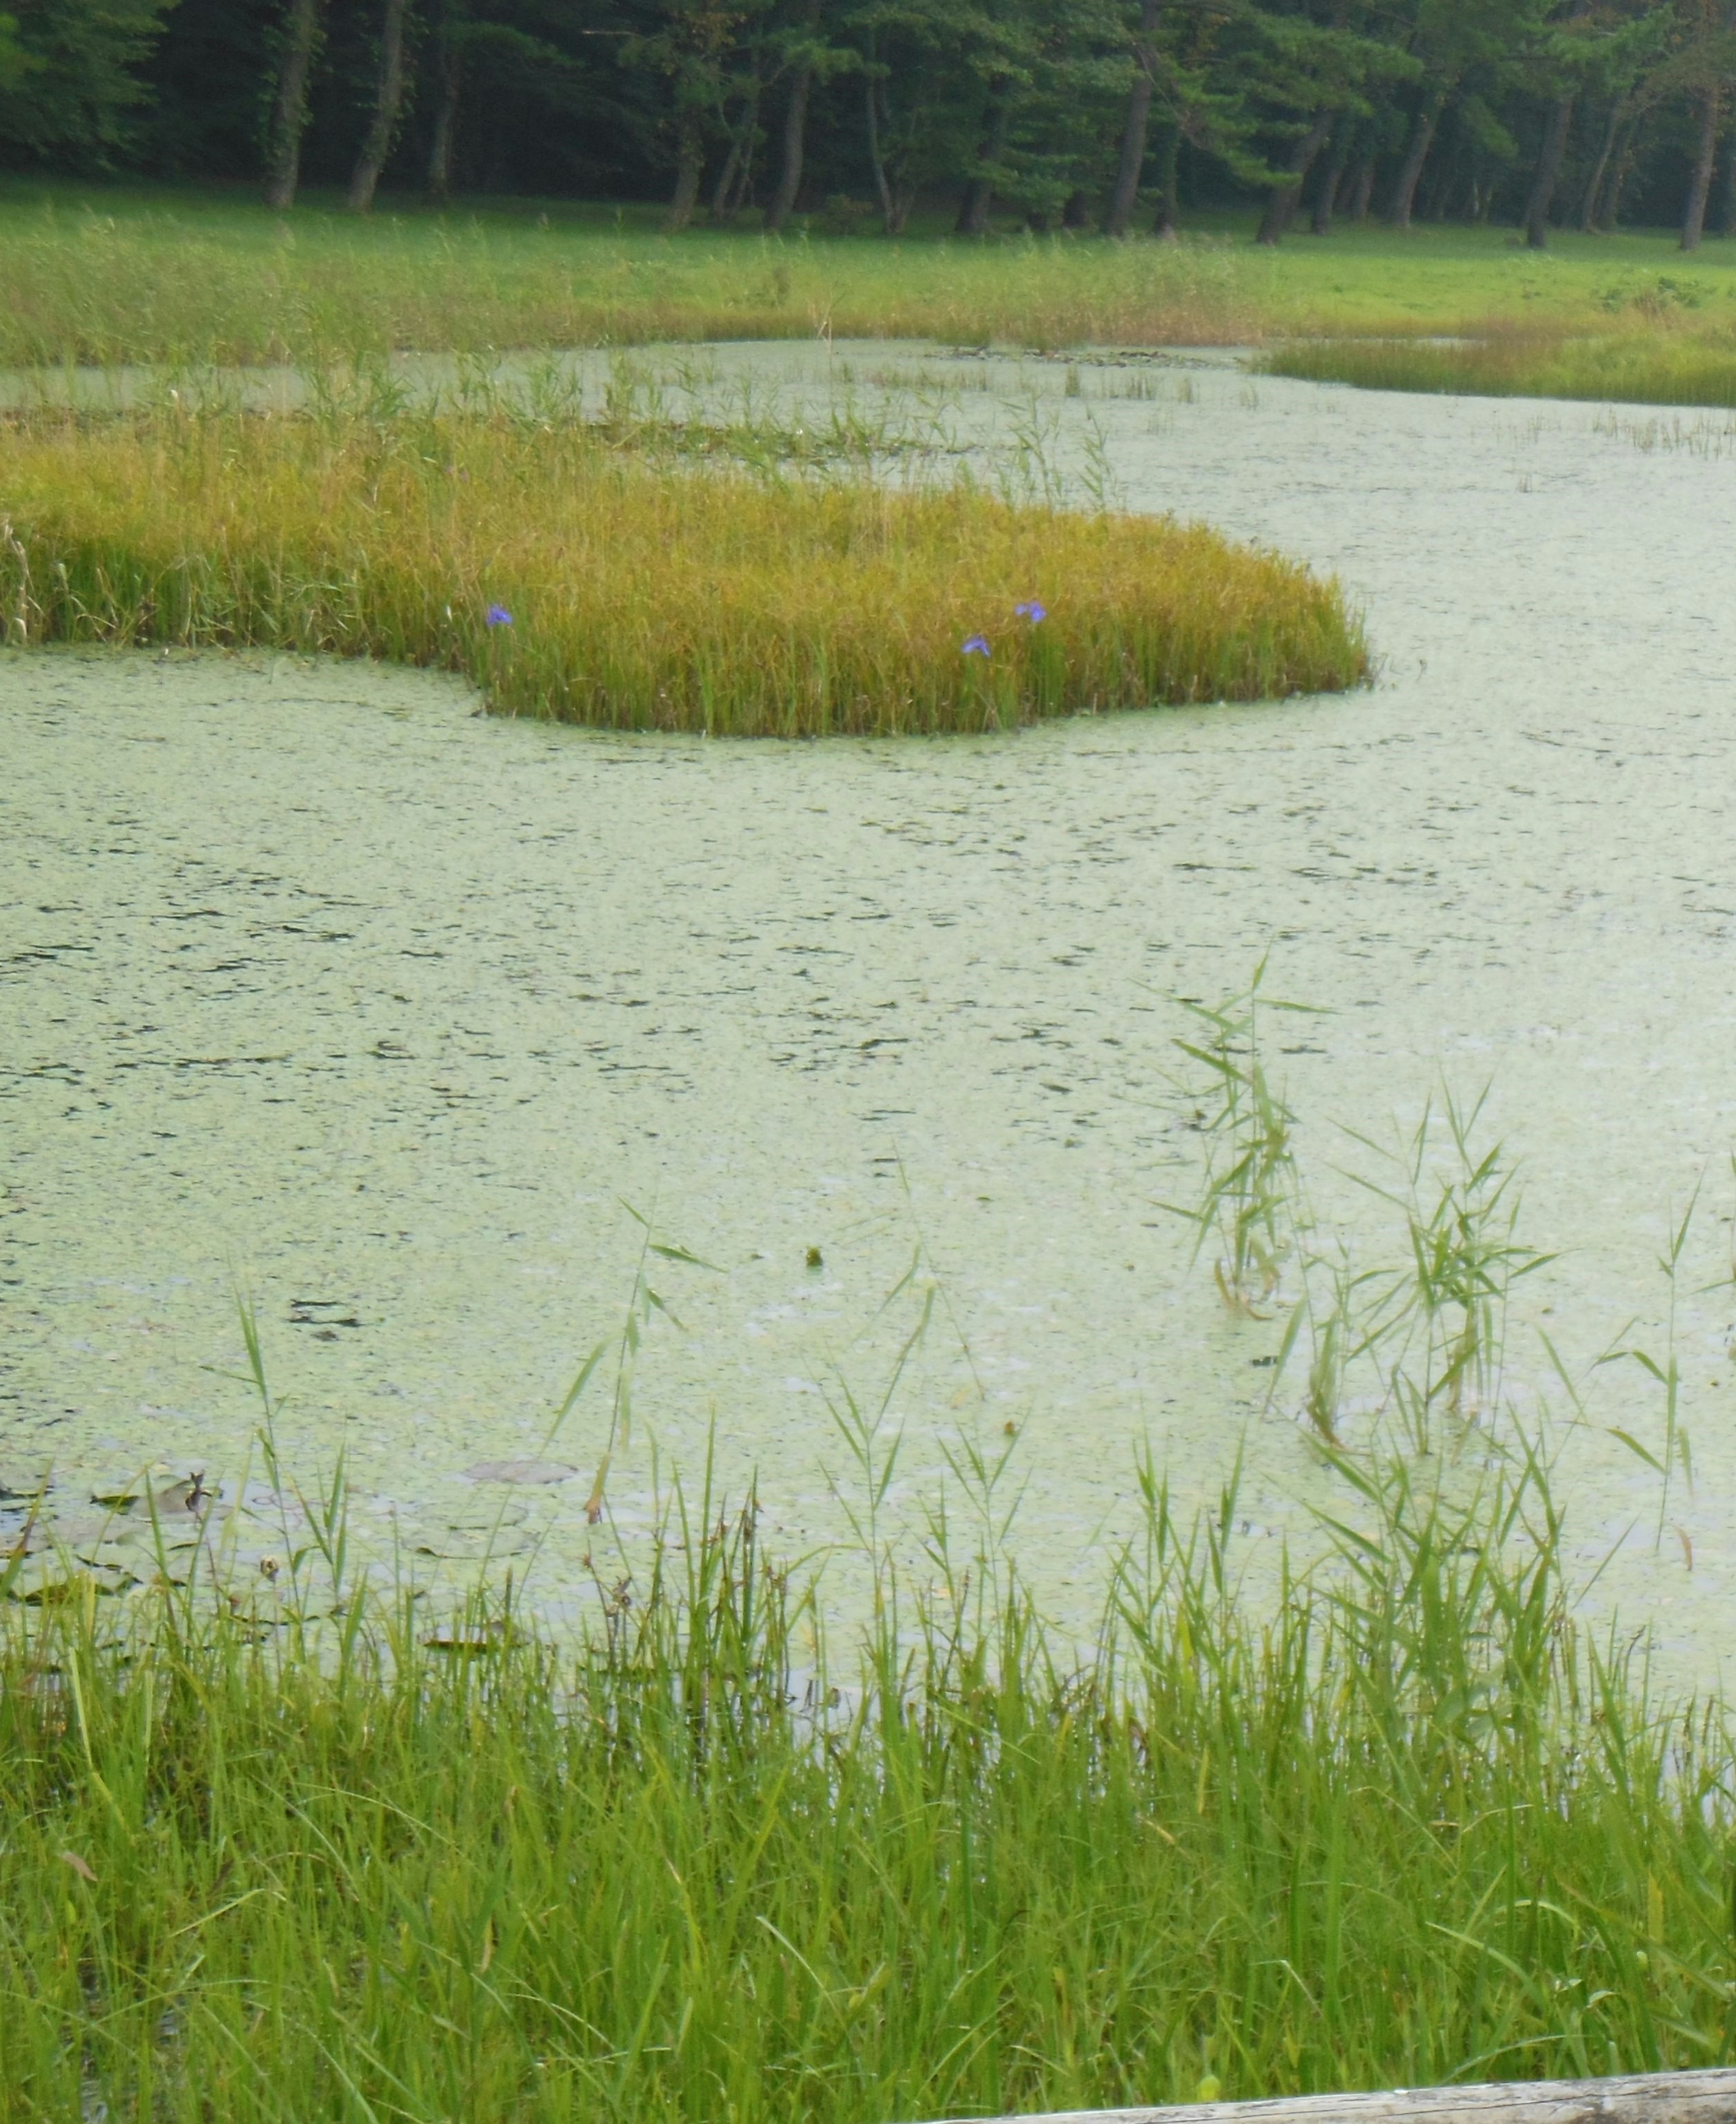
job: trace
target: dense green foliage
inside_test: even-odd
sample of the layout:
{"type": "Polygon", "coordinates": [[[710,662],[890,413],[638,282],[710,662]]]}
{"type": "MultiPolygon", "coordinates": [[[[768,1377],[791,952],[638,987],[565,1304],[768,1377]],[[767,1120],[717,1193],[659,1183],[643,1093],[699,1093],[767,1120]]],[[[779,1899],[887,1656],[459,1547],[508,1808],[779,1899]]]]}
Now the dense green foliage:
{"type": "Polygon", "coordinates": [[[163,31],[163,18],[175,0],[12,0],[9,10],[0,13],[0,143],[15,158],[69,158],[83,162],[106,160],[129,145],[128,121],[151,97],[142,73],[163,31]]]}
{"type": "Polygon", "coordinates": [[[351,205],[365,209],[380,179],[443,199],[453,190],[668,200],[670,223],[821,216],[833,227],[903,228],[919,201],[941,205],[965,234],[1011,217],[1041,228],[1166,228],[1203,204],[1253,202],[1274,242],[1303,214],[1323,233],[1339,219],[1442,217],[1520,223],[1537,246],[1555,223],[1607,228],[1621,215],[1680,224],[1687,243],[1732,220],[1736,182],[1718,186],[1736,80],[1736,16],[1726,0],[14,0],[0,21],[0,157],[16,165],[261,179],[282,204],[303,179],[347,184],[351,205]]]}
{"type": "Polygon", "coordinates": [[[515,1637],[497,1606],[442,1626],[419,1604],[373,1604],[313,1562],[217,1605],[171,1586],[109,1604],[75,1573],[59,1602],[12,1611],[0,1638],[0,2111],[9,2116],[256,2119],[886,2120],[1285,2092],[1706,2065],[1729,2056],[1729,1739],[1720,1714],[1647,1708],[1622,1661],[1598,1656],[1565,1598],[1547,1483],[1524,1454],[1457,1497],[1397,1458],[1338,1456],[1343,1532],[1312,1575],[1274,1584],[1270,1555],[1245,1593],[1233,1494],[1189,1538],[1147,1477],[1147,1534],[1120,1562],[1098,1648],[1079,1666],[1045,1634],[1003,1564],[931,1553],[920,1602],[876,1551],[877,1618],[857,1653],[816,1650],[820,1610],[716,1504],[604,1596],[589,1647],[575,1655],[515,1637]]]}

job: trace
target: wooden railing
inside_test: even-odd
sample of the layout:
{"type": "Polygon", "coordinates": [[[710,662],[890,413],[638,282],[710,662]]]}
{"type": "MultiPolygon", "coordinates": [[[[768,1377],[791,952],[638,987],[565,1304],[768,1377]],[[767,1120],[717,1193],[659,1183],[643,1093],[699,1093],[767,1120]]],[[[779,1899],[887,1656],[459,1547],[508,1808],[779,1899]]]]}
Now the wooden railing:
{"type": "Polygon", "coordinates": [[[1736,2069],[1720,2068],[1602,2079],[1443,2086],[1431,2089],[1099,2111],[1072,2111],[993,2120],[991,2124],[1736,2124],[1736,2069]]]}

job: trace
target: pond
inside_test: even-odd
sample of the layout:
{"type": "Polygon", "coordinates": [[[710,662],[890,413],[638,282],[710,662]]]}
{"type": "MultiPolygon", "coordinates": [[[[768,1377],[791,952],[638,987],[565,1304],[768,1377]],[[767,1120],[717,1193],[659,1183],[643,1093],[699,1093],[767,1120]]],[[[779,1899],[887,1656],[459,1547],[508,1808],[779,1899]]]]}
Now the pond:
{"type": "Polygon", "coordinates": [[[1241,1514],[1255,1539],[1295,1527],[1326,1479],[1295,1415],[1266,1393],[1282,1323],[1232,1321],[1166,1202],[1194,1195],[1201,1150],[1171,1041],[1189,1029],[1175,996],[1226,996],[1269,951],[1272,992],[1318,1007],[1276,1041],[1315,1202],[1364,1261],[1395,1259],[1402,1230],[1354,1176],[1381,1170],[1347,1130],[1393,1142],[1444,1085],[1474,1099],[1522,1168],[1526,1234],[1560,1258],[1525,1285],[1507,1346],[1514,1393],[1553,1411],[1575,1557],[1586,1572],[1620,1544],[1596,1598],[1654,1626],[1668,1664],[1710,1675],[1736,1571],[1736,1294],[1730,1290],[1736,618],[1724,580],[1736,511],[1724,429],[1584,407],[1392,397],[1250,377],[1227,361],[996,361],[827,348],[718,350],[691,391],[943,403],[956,446],[1023,435],[1020,475],[1094,485],[1336,571],[1365,606],[1382,671],[1373,690],[1335,699],[1079,721],[996,740],[789,746],[625,738],[486,717],[458,684],[423,674],[276,658],[54,653],[0,660],[1,1478],[18,1493],[52,1470],[51,1511],[98,1563],[128,1568],[93,1499],[189,1474],[239,1483],[259,1418],[241,1365],[237,1292],[256,1305],[287,1464],[311,1483],[344,1450],[359,1540],[424,1575],[462,1569],[495,1525],[549,1613],[564,1612],[603,1539],[583,1507],[608,1426],[612,1355],[552,1440],[548,1426],[585,1353],[620,1337],[649,1223],[706,1266],[652,1257],[657,1292],[608,1494],[630,1548],[673,1473],[737,1494],[757,1470],[768,1539],[786,1554],[822,1551],[861,1495],[833,1411],[847,1388],[905,1437],[891,1505],[913,1520],[964,1450],[1011,1450],[1015,1551],[1045,1603],[1074,1622],[1093,1606],[1147,1446],[1185,1501],[1208,1497],[1245,1445],[1241,1514]],[[1702,1180],[1675,1319],[1695,1486],[1677,1478],[1658,1545],[1659,1482],[1612,1430],[1661,1447],[1659,1390],[1611,1349],[1664,1350],[1666,1234],[1702,1180]],[[570,1481],[500,1486],[467,1471],[523,1458],[574,1467],[570,1481]]]}

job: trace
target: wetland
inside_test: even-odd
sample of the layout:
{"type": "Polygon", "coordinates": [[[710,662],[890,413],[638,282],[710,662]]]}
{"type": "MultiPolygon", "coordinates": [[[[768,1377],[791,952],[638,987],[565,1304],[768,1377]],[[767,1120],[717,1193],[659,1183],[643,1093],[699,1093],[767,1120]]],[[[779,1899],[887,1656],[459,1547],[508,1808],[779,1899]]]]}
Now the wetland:
{"type": "Polygon", "coordinates": [[[1720,979],[1733,914],[1726,717],[1730,627],[1716,583],[1729,501],[1720,418],[1674,425],[1586,406],[1397,397],[1250,374],[1224,356],[988,359],[837,345],[683,355],[664,388],[726,408],[751,387],[786,425],[828,405],[909,407],[988,465],[1011,430],[1057,491],[1213,526],[1342,580],[1379,659],[1372,689],[1281,704],[1194,704],[974,737],[763,746],[582,731],[489,715],[456,679],[346,660],[57,650],[0,664],[8,774],[0,858],[6,919],[4,1477],[20,1501],[52,1469],[52,1504],[96,1558],[92,1500],[149,1478],[238,1483],[257,1424],[235,1326],[237,1288],[257,1306],[286,1459],[330,1468],[342,1446],[359,1545],[429,1577],[516,1551],[542,1614],[566,1614],[597,1540],[583,1506],[610,1421],[606,1386],[549,1428],[585,1352],[617,1334],[648,1221],[671,1248],[633,1372],[634,1427],[609,1470],[610,1538],[642,1541],[659,1487],[715,1453],[725,1492],[758,1481],[767,1536],[784,1553],[822,1554],[847,1534],[848,1456],[833,1415],[847,1387],[904,1436],[893,1499],[914,1526],[959,1454],[1013,1443],[1020,1566],[1046,1612],[1082,1628],[1102,1598],[1100,1559],[1138,1521],[1135,1459],[1147,1450],[1186,1503],[1209,1499],[1240,1454],[1250,1533],[1297,1535],[1326,1478],[1291,1393],[1270,1388],[1281,1323],[1228,1318],[1164,1203],[1194,1186],[1201,1146],[1173,1045],[1194,999],[1230,994],[1267,954],[1274,992],[1310,1003],[1276,1055],[1321,1218],[1367,1263],[1403,1254],[1405,1230],[1355,1178],[1374,1155],[1344,1132],[1400,1142],[1445,1083],[1521,1166],[1526,1234],[1556,1258],[1514,1299],[1503,1393],[1555,1429],[1571,1564],[1604,1612],[1650,1629],[1668,1671],[1714,1680],[1731,1566],[1729,1001],[1720,979]],[[1658,1519],[1659,1478],[1615,1432],[1660,1450],[1662,1402],[1640,1366],[1597,1360],[1675,1335],[1691,1468],[1658,1519]],[[1674,1295],[1656,1260],[1694,1189],[1702,1189],[1674,1295]],[[570,1480],[498,1486],[475,1470],[535,1459],[574,1468],[570,1480]]]}

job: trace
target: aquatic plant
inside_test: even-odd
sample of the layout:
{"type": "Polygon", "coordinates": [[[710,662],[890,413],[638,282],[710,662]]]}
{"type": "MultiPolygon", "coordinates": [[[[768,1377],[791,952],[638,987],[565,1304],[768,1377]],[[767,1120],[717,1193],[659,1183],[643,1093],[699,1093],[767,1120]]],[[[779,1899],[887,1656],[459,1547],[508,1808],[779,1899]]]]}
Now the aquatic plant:
{"type": "MultiPolygon", "coordinates": [[[[1195,1226],[1194,1260],[1215,1238],[1214,1282],[1231,1311],[1260,1318],[1290,1271],[1286,1332],[1271,1365],[1275,1398],[1298,1351],[1307,1364],[1300,1412],[1326,1445],[1337,1450],[1347,1379],[1358,1365],[1369,1371],[1368,1403],[1396,1422],[1410,1450],[1434,1450],[1433,1418],[1487,1419],[1500,1409],[1507,1315],[1515,1287],[1554,1260],[1520,1236],[1518,1174],[1500,1140],[1485,1141],[1481,1127],[1489,1093],[1467,1103],[1446,1090],[1438,1105],[1431,1099],[1408,1140],[1391,1146],[1354,1127],[1342,1131],[1376,1166],[1347,1177],[1400,1213],[1405,1255],[1397,1265],[1355,1263],[1343,1235],[1321,1231],[1311,1207],[1294,1147],[1298,1116],[1268,1078],[1260,1034],[1262,1009],[1303,1013],[1311,1007],[1264,995],[1269,955],[1262,957],[1246,986],[1217,1004],[1176,998],[1203,1029],[1200,1039],[1177,1038],[1175,1048],[1206,1074],[1177,1085],[1205,1147],[1196,1201],[1160,1205],[1195,1226]]],[[[1673,1335],[1675,1285],[1691,1210],[1663,1263],[1672,1292],[1669,1370],[1640,1350],[1610,1353],[1634,1358],[1667,1390],[1663,1461],[1623,1430],[1615,1435],[1664,1477],[1659,1532],[1667,1513],[1670,1467],[1686,1459],[1673,1335]]]]}
{"type": "Polygon", "coordinates": [[[1335,584],[1192,526],[1012,502],[960,482],[895,488],[861,478],[804,478],[721,464],[698,468],[579,423],[337,408],[310,418],[171,407],[95,420],[40,412],[0,429],[0,482],[12,531],[0,543],[0,613],[18,615],[15,638],[324,651],[455,668],[472,676],[497,708],[624,728],[786,737],[1006,729],[1044,717],[1219,698],[1255,699],[1356,684],[1368,670],[1362,628],[1335,584]],[[1053,615],[989,648],[976,622],[1039,573],[1053,586],[1053,615]]]}
{"type": "Polygon", "coordinates": [[[915,1582],[878,1553],[876,1619],[852,1645],[807,1580],[764,1553],[753,1501],[673,1501],[639,1571],[597,1586],[594,1625],[579,1646],[540,1638],[500,1587],[448,1616],[345,1581],[340,1501],[323,1518],[321,1553],[246,1585],[156,1588],[114,1605],[78,1574],[0,1614],[0,2085],[18,2115],[282,2117],[810,2118],[832,2124],[1186,2099],[1209,2077],[1227,2096],[1663,2067],[1728,2056],[1730,1730],[1721,1707],[1648,1702],[1635,1668],[1576,1623],[1560,1577],[1561,1522],[1542,1460],[1518,1440],[1490,1473],[1429,1480],[1402,1454],[1335,1452],[1328,1553],[1305,1575],[1243,1538],[1234,1483],[1194,1526],[1179,1525],[1156,1471],[1138,1469],[1143,1530],[1117,1559],[1096,1648],[1081,1658],[1049,1638],[1004,1552],[934,1556],[915,1582]]]}
{"type": "Polygon", "coordinates": [[[1619,329],[1551,327],[1521,330],[1485,324],[1464,338],[1332,338],[1288,341],[1258,356],[1258,366],[1266,374],[1381,390],[1724,407],[1736,406],[1736,345],[1723,324],[1710,323],[1695,330],[1663,331],[1643,320],[1619,329]]]}
{"type": "Polygon", "coordinates": [[[1274,1296],[1303,1219],[1293,1142],[1296,1116],[1269,1079],[1259,1032],[1261,1011],[1306,1012],[1307,1004],[1275,1001],[1263,993],[1269,959],[1263,956],[1246,987],[1215,1006],[1184,997],[1175,999],[1200,1025],[1199,1039],[1177,1038],[1175,1049],[1204,1073],[1200,1083],[1182,1088],[1207,1148],[1199,1198],[1192,1205],[1162,1204],[1195,1226],[1194,1259],[1215,1237],[1221,1248],[1212,1266],[1220,1294],[1231,1310],[1250,1314],[1274,1296]]]}

